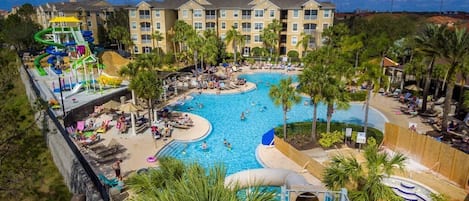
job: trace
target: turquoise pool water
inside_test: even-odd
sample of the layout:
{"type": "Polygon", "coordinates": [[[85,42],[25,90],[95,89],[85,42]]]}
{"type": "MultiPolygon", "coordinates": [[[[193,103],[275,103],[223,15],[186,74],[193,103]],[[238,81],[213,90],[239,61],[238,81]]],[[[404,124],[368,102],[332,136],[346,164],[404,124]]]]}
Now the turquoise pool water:
{"type": "MultiPolygon", "coordinates": [[[[181,106],[176,106],[175,110],[194,113],[203,117],[212,123],[212,131],[206,138],[195,142],[175,142],[171,143],[159,153],[159,156],[171,156],[189,162],[198,162],[205,167],[209,167],[215,164],[223,164],[227,169],[227,173],[230,174],[243,170],[263,167],[258,162],[255,155],[255,149],[261,142],[262,135],[272,128],[282,124],[283,119],[281,107],[275,107],[268,95],[269,88],[271,84],[277,84],[281,78],[285,78],[287,75],[279,74],[265,73],[261,74],[242,75],[241,77],[245,78],[250,82],[257,83],[257,89],[243,94],[219,95],[193,94],[194,99],[187,102],[181,106]],[[225,147],[223,143],[224,138],[233,145],[231,151],[225,147]],[[201,150],[202,141],[206,141],[208,145],[208,150],[201,150]],[[247,118],[243,121],[239,120],[241,112],[245,112],[247,118]],[[204,104],[203,109],[196,106],[200,103],[204,104]],[[189,112],[188,108],[195,108],[189,112]]],[[[351,108],[346,111],[336,111],[333,116],[334,121],[346,122],[359,124],[363,123],[364,111],[362,104],[352,104],[351,108]]],[[[304,106],[303,102],[310,100],[307,98],[303,98],[302,102],[291,109],[288,113],[288,122],[294,122],[312,120],[312,107],[308,105],[304,106]]],[[[383,116],[375,110],[371,109],[369,115],[369,122],[370,126],[383,130],[385,120],[383,116]]],[[[322,104],[318,109],[318,118],[326,119],[326,109],[322,104]]]]}

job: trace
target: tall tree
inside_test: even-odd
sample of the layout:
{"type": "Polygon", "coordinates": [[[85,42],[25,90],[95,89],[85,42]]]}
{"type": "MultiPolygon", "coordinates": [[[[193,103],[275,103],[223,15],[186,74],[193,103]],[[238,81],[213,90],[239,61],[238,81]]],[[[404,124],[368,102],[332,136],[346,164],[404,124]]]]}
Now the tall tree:
{"type": "Polygon", "coordinates": [[[456,81],[456,74],[460,72],[463,68],[464,64],[464,60],[469,56],[469,33],[464,29],[455,28],[454,30],[446,28],[443,34],[442,40],[446,42],[442,45],[444,45],[442,49],[442,54],[449,64],[449,66],[447,74],[448,80],[447,79],[448,84],[446,90],[446,96],[444,105],[443,116],[442,129],[446,130],[448,126],[448,121],[449,113],[451,109],[451,105],[454,88],[456,81]]]}
{"type": "Polygon", "coordinates": [[[440,57],[441,53],[440,52],[440,48],[444,42],[441,41],[443,32],[444,30],[444,26],[438,26],[434,24],[427,24],[420,34],[415,37],[417,47],[417,51],[422,52],[424,56],[428,57],[429,62],[426,69],[424,86],[423,95],[422,107],[421,108],[422,112],[426,112],[427,108],[427,98],[429,94],[430,87],[432,75],[434,64],[436,59],[440,57]]]}
{"type": "Polygon", "coordinates": [[[130,34],[128,30],[129,30],[124,27],[120,26],[114,26],[116,27],[112,27],[109,32],[109,38],[117,43],[118,47],[119,52],[120,51],[123,49],[122,46],[123,44],[127,42],[127,40],[130,40],[130,34]]]}
{"type": "Polygon", "coordinates": [[[339,155],[332,158],[331,162],[326,168],[324,172],[324,182],[327,188],[333,190],[337,190],[341,188],[348,188],[349,191],[348,196],[351,200],[398,201],[403,199],[395,194],[391,188],[382,183],[383,179],[393,174],[396,169],[404,170],[406,157],[400,153],[391,156],[384,152],[380,152],[375,144],[374,146],[367,146],[364,155],[366,161],[363,163],[359,162],[356,157],[344,157],[343,155],[339,155]]]}
{"type": "Polygon", "coordinates": [[[294,104],[298,104],[301,100],[301,97],[296,93],[296,89],[292,86],[292,79],[290,76],[289,78],[280,80],[280,83],[277,85],[272,85],[269,91],[269,96],[273,101],[274,105],[279,106],[281,106],[283,111],[283,125],[284,139],[287,140],[286,123],[286,116],[288,111],[294,104]]]}
{"type": "Polygon", "coordinates": [[[234,53],[234,64],[237,65],[237,50],[240,45],[241,47],[241,43],[242,45],[244,41],[244,37],[234,26],[227,32],[226,36],[225,41],[227,44],[227,45],[231,42],[234,53]]]}
{"type": "Polygon", "coordinates": [[[281,22],[277,19],[273,19],[272,21],[267,27],[274,35],[274,37],[272,39],[272,44],[271,44],[276,50],[276,63],[278,62],[278,58],[280,53],[280,43],[279,45],[280,39],[280,34],[282,30],[283,27],[281,22]]]}
{"type": "Polygon", "coordinates": [[[162,85],[162,80],[158,79],[155,71],[140,71],[136,74],[135,78],[130,81],[129,88],[135,91],[135,94],[139,97],[148,100],[148,113],[150,117],[150,122],[153,122],[154,119],[152,118],[153,110],[153,100],[155,100],[159,98],[162,93],[163,90],[162,85]]]}
{"type": "Polygon", "coordinates": [[[371,97],[373,94],[373,92],[378,92],[378,91],[381,87],[386,86],[387,80],[383,74],[380,66],[371,62],[366,62],[362,66],[361,65],[359,82],[363,84],[366,84],[367,96],[365,102],[365,108],[364,127],[364,131],[366,134],[368,125],[369,106],[371,97]]]}
{"type": "Polygon", "coordinates": [[[161,54],[160,49],[161,49],[159,45],[159,42],[163,40],[164,38],[163,34],[159,31],[158,30],[156,31],[152,34],[152,40],[153,38],[156,42],[156,46],[158,55],[160,55],[161,54]]]}
{"type": "Polygon", "coordinates": [[[301,38],[298,42],[296,46],[297,47],[301,46],[303,50],[302,55],[302,57],[305,56],[309,48],[313,48],[311,47],[310,47],[313,42],[315,42],[315,37],[311,34],[304,32],[302,32],[300,36],[301,36],[301,38]]]}

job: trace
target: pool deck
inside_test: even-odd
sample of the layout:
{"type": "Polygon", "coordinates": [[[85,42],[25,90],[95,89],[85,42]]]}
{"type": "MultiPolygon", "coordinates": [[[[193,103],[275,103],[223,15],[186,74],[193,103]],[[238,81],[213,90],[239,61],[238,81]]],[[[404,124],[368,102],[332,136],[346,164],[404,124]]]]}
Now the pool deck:
{"type": "MultiPolygon", "coordinates": [[[[103,140],[102,143],[106,145],[113,139],[127,149],[116,157],[124,160],[121,166],[124,177],[138,169],[157,166],[158,162],[154,163],[147,163],[146,158],[154,155],[172,140],[182,140],[193,141],[205,137],[211,131],[211,124],[204,118],[188,113],[194,122],[194,126],[188,129],[175,129],[171,138],[155,141],[152,137],[149,129],[142,133],[137,135],[127,134],[119,134],[115,128],[115,121],[111,121],[111,128],[107,133],[102,135],[103,140]]],[[[425,125],[420,117],[412,117],[398,113],[401,103],[391,98],[377,95],[372,97],[371,102],[371,106],[381,112],[390,122],[406,128],[410,122],[418,123],[417,132],[424,133],[432,128],[425,125]]],[[[304,176],[309,182],[315,185],[322,185],[320,181],[310,174],[305,172],[302,167],[295,163],[273,147],[267,147],[260,145],[256,150],[258,158],[266,167],[275,168],[283,168],[292,170],[297,172],[304,176]]],[[[411,161],[408,168],[415,177],[421,177],[425,178],[425,185],[429,186],[441,193],[447,194],[454,200],[463,200],[466,194],[463,189],[451,183],[443,177],[436,175],[426,168],[420,168],[419,164],[413,164],[411,161]]],[[[220,94],[239,93],[256,89],[256,84],[248,82],[246,85],[236,89],[226,90],[209,89],[201,90],[193,89],[172,99],[173,102],[192,93],[220,94]]],[[[326,162],[330,156],[340,153],[350,153],[354,155],[361,155],[356,150],[346,148],[325,152],[321,149],[306,150],[304,152],[317,160],[321,162],[326,162]]],[[[242,74],[248,74],[258,72],[274,72],[292,74],[296,74],[301,71],[293,71],[262,69],[256,69],[252,70],[247,67],[243,67],[241,72],[236,72],[235,76],[242,74]]],[[[110,176],[114,176],[111,168],[109,164],[94,164],[95,171],[104,173],[110,176]]],[[[106,115],[101,115],[96,122],[98,122],[110,117],[106,115]]],[[[130,128],[128,133],[132,133],[130,128]]]]}

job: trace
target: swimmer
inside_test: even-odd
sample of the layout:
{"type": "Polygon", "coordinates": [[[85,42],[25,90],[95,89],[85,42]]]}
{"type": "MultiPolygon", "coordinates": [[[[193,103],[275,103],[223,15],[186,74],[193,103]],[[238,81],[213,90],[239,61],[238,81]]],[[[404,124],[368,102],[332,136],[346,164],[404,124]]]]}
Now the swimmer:
{"type": "Polygon", "coordinates": [[[205,142],[207,141],[204,141],[201,146],[203,150],[206,150],[208,147],[207,143],[205,142]]]}
{"type": "Polygon", "coordinates": [[[230,143],[226,143],[228,144],[226,145],[229,151],[230,150],[232,149],[232,147],[230,143]]]}
{"type": "Polygon", "coordinates": [[[240,118],[242,120],[246,119],[245,118],[245,116],[244,112],[242,112],[240,118]]]}
{"type": "Polygon", "coordinates": [[[193,107],[187,107],[188,112],[189,111],[192,111],[193,109],[193,107]]]}
{"type": "Polygon", "coordinates": [[[249,109],[246,109],[245,113],[248,114],[249,114],[250,110],[249,112],[249,109]]]}
{"type": "Polygon", "coordinates": [[[205,106],[201,103],[198,103],[199,108],[203,108],[205,106]]]}
{"type": "Polygon", "coordinates": [[[223,143],[226,147],[228,143],[228,142],[225,138],[223,143]]]}
{"type": "Polygon", "coordinates": [[[306,106],[309,105],[308,101],[304,101],[304,105],[306,106]]]}

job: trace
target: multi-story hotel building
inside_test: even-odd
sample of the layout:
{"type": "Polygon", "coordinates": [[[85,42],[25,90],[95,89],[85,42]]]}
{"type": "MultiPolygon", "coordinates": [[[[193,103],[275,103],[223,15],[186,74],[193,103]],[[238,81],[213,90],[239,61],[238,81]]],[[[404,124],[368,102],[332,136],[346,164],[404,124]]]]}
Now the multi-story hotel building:
{"type": "MultiPolygon", "coordinates": [[[[297,45],[302,38],[302,33],[311,34],[315,37],[310,43],[308,48],[313,48],[322,44],[321,34],[324,29],[333,24],[335,6],[333,4],[309,0],[192,0],[166,0],[162,1],[143,1],[134,6],[129,8],[129,15],[130,31],[131,37],[135,45],[133,49],[133,53],[137,54],[149,52],[157,45],[165,51],[171,51],[172,47],[171,42],[167,34],[178,19],[186,22],[197,30],[214,29],[220,38],[224,38],[228,30],[235,26],[241,34],[245,36],[245,42],[244,47],[240,48],[243,55],[249,55],[252,48],[262,46],[261,30],[263,29],[275,19],[279,20],[282,24],[283,28],[280,34],[279,46],[281,55],[285,55],[289,50],[295,50],[301,53],[304,51],[301,45],[297,45]],[[157,43],[151,36],[155,31],[159,31],[164,37],[163,41],[157,43]]],[[[232,48],[227,48],[227,51],[232,51],[232,48]]]]}
{"type": "Polygon", "coordinates": [[[95,39],[95,43],[99,43],[99,34],[104,34],[98,32],[98,27],[101,26],[105,27],[105,22],[108,16],[116,9],[123,7],[124,6],[117,6],[109,4],[106,0],[88,0],[84,1],[76,0],[70,0],[69,2],[47,3],[36,7],[36,16],[37,22],[44,28],[49,27],[49,20],[55,17],[64,16],[74,16],[82,21],[81,26],[81,30],[89,30],[93,32],[93,36],[95,39]]]}

